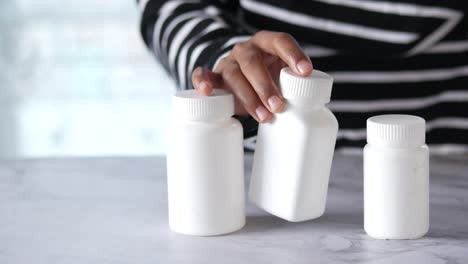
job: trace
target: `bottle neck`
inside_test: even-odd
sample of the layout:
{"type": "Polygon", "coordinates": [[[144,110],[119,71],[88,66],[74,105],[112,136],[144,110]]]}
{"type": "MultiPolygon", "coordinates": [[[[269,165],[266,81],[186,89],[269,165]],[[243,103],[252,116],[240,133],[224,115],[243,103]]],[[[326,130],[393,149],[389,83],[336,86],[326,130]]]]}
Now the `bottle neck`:
{"type": "Polygon", "coordinates": [[[319,110],[325,107],[326,102],[321,101],[308,98],[290,98],[292,99],[287,99],[288,108],[293,109],[299,109],[307,111],[312,111],[319,110]]]}
{"type": "Polygon", "coordinates": [[[387,149],[416,149],[427,146],[425,143],[419,144],[390,144],[370,142],[367,142],[367,145],[378,148],[387,149]]]}

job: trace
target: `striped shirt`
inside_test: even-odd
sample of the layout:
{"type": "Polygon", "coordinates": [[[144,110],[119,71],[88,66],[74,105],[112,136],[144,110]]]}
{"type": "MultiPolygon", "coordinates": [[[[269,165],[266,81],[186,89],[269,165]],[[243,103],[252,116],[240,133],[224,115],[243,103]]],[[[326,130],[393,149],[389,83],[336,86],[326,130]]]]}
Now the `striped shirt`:
{"type": "MultiPolygon", "coordinates": [[[[431,149],[446,152],[468,152],[468,20],[465,15],[468,11],[468,2],[452,0],[401,0],[397,2],[374,0],[297,0],[287,1],[275,0],[205,1],[183,0],[164,1],[158,0],[139,0],[138,4],[142,12],[141,31],[143,39],[158,60],[177,83],[180,89],[192,89],[191,72],[197,66],[204,66],[213,69],[219,59],[227,55],[236,43],[246,41],[258,30],[263,29],[290,33],[300,44],[303,49],[311,58],[315,68],[328,72],[334,77],[332,100],[329,106],[336,116],[340,125],[336,147],[349,148],[363,147],[366,138],[365,127],[367,118],[375,115],[396,113],[417,115],[427,119],[426,139],[431,149]]],[[[240,118],[244,126],[245,137],[255,136],[258,125],[252,118],[240,118]]]]}

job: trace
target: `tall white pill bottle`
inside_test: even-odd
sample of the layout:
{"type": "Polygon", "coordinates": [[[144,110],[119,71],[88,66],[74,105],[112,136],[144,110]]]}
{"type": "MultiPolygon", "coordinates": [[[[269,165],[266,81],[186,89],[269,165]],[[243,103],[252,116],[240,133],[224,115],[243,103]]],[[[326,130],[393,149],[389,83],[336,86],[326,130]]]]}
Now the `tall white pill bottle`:
{"type": "Polygon", "coordinates": [[[384,239],[414,239],[424,236],[429,228],[429,150],[425,142],[425,120],[417,116],[403,115],[382,115],[369,118],[367,122],[367,144],[364,149],[364,228],[367,234],[375,238],[384,239]]]}
{"type": "Polygon", "coordinates": [[[210,96],[201,96],[194,90],[177,92],[173,98],[173,125],[169,132],[169,138],[167,154],[167,166],[169,221],[169,226],[173,231],[184,234],[202,236],[219,235],[235,231],[243,227],[245,223],[245,200],[243,154],[243,132],[241,122],[231,117],[234,113],[234,100],[232,95],[216,88],[210,96]]]}
{"type": "Polygon", "coordinates": [[[298,76],[289,68],[282,68],[280,75],[280,87],[282,95],[287,101],[287,106],[283,112],[275,114],[274,118],[271,123],[260,124],[258,132],[249,192],[250,200],[264,210],[283,219],[294,222],[303,221],[319,217],[324,213],[331,166],[338,128],[338,123],[334,115],[325,105],[330,101],[333,79],[322,71],[314,70],[310,76],[304,77],[298,76]]]}

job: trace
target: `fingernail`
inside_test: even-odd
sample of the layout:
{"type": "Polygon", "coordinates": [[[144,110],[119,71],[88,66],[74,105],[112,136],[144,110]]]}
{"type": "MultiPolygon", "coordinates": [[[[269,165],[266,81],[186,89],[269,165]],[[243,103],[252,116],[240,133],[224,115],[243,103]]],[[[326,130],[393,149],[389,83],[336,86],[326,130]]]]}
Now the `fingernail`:
{"type": "Polygon", "coordinates": [[[199,86],[200,91],[204,92],[205,93],[207,92],[208,86],[206,82],[202,81],[201,81],[198,86],[199,86]]]}
{"type": "Polygon", "coordinates": [[[267,115],[268,117],[269,112],[265,107],[261,106],[260,106],[256,108],[256,112],[257,116],[260,120],[262,123],[265,119],[266,121],[267,115]]]}
{"type": "Polygon", "coordinates": [[[296,65],[299,72],[303,74],[309,73],[312,69],[312,67],[311,63],[305,60],[302,60],[296,65]]]}
{"type": "Polygon", "coordinates": [[[283,102],[278,96],[274,95],[275,96],[271,96],[268,100],[268,103],[270,107],[270,109],[274,112],[280,112],[283,107],[283,102]]]}

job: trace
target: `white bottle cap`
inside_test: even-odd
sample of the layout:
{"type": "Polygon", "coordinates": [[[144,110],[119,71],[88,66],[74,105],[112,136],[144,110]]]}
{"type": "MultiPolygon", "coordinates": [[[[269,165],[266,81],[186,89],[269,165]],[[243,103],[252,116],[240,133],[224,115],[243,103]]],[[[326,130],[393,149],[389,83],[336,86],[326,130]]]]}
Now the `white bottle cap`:
{"type": "Polygon", "coordinates": [[[425,120],[420,117],[409,115],[382,115],[376,116],[367,119],[367,143],[383,146],[404,147],[416,147],[425,144],[425,120]]]}
{"type": "Polygon", "coordinates": [[[200,95],[197,91],[192,89],[193,90],[186,90],[177,92],[173,97],[173,110],[176,117],[189,120],[199,120],[216,119],[229,117],[234,114],[234,100],[232,94],[220,89],[214,89],[210,96],[206,96],[200,95]]]}
{"type": "Polygon", "coordinates": [[[330,100],[333,82],[333,78],[329,75],[323,72],[314,69],[309,76],[299,76],[292,71],[289,67],[286,67],[281,70],[280,75],[279,82],[282,94],[284,98],[289,99],[303,98],[304,99],[312,99],[322,103],[328,103],[330,100]]]}

